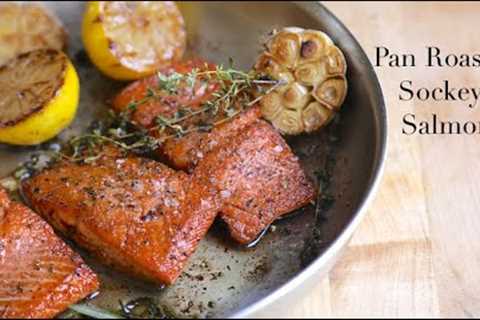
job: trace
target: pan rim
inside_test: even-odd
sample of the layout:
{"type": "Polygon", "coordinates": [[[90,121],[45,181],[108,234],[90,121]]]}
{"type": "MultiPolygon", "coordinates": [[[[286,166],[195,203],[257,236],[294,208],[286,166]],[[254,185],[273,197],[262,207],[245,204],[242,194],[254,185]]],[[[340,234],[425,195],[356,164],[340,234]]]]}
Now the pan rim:
{"type": "Polygon", "coordinates": [[[270,293],[259,300],[233,313],[229,318],[244,318],[252,315],[260,311],[299,287],[319,272],[322,267],[327,266],[329,262],[336,262],[335,259],[343,248],[347,245],[355,231],[365,215],[369,206],[378,190],[384,171],[388,147],[387,134],[387,112],[384,98],[380,83],[372,65],[369,60],[365,52],[351,32],[332,12],[319,2],[299,3],[299,1],[292,1],[296,4],[308,10],[311,10],[314,16],[319,17],[318,10],[323,10],[341,30],[347,34],[350,40],[357,51],[362,61],[366,61],[369,80],[373,88],[373,91],[378,101],[376,108],[373,108],[374,117],[377,125],[376,146],[374,161],[372,167],[372,174],[369,180],[368,185],[362,200],[357,208],[353,210],[352,218],[336,238],[315,260],[296,275],[270,293]]]}

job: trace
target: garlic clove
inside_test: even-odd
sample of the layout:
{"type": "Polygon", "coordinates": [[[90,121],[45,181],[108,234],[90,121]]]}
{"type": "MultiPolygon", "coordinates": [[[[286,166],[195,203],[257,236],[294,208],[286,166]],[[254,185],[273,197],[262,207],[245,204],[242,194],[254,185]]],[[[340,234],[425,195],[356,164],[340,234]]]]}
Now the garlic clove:
{"type": "Polygon", "coordinates": [[[260,108],[263,115],[267,120],[272,120],[281,112],[282,108],[282,99],[281,95],[277,92],[271,92],[261,98],[260,103],[260,108]]]}
{"type": "Polygon", "coordinates": [[[307,104],[311,97],[308,89],[301,84],[294,82],[283,94],[283,103],[286,108],[296,110],[300,110],[304,108],[307,104]]]}
{"type": "Polygon", "coordinates": [[[330,47],[326,56],[326,69],[329,75],[344,74],[346,73],[347,66],[345,58],[342,52],[338,47],[334,46],[330,47]]]}
{"type": "Polygon", "coordinates": [[[333,44],[332,40],[324,33],[320,31],[312,30],[307,30],[302,33],[302,39],[300,51],[300,58],[304,61],[312,61],[319,60],[321,57],[326,55],[328,50],[333,44]]]}
{"type": "Polygon", "coordinates": [[[324,126],[328,124],[333,117],[334,112],[325,106],[320,103],[316,101],[310,103],[303,111],[302,116],[303,114],[303,122],[305,130],[307,133],[315,131],[324,126]]]}
{"type": "Polygon", "coordinates": [[[310,63],[306,63],[299,66],[297,68],[295,71],[295,77],[297,81],[304,85],[309,86],[313,86],[318,83],[322,82],[327,78],[326,64],[319,62],[312,62],[310,63]]]}
{"type": "Polygon", "coordinates": [[[277,75],[282,72],[283,68],[282,67],[271,55],[267,53],[262,53],[259,57],[254,67],[255,70],[260,73],[271,77],[275,77],[275,75],[277,75]]]}
{"type": "Polygon", "coordinates": [[[333,110],[339,110],[346,96],[347,90],[347,83],[345,78],[343,75],[339,75],[330,78],[319,84],[314,88],[312,95],[316,100],[325,104],[333,110]]]}
{"type": "Polygon", "coordinates": [[[296,135],[302,133],[304,129],[301,113],[297,110],[283,109],[271,122],[278,130],[284,134],[296,135]]]}
{"type": "Polygon", "coordinates": [[[267,47],[269,51],[272,56],[276,60],[282,65],[287,68],[294,68],[296,65],[300,55],[301,38],[299,34],[294,33],[285,31],[282,31],[275,34],[268,43],[267,47]]]}

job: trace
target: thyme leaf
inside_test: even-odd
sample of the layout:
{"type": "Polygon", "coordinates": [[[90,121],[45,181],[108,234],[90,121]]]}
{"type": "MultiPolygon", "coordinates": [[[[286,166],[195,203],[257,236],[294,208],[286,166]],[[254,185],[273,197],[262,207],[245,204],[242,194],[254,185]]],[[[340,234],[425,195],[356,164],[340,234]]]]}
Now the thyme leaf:
{"type": "Polygon", "coordinates": [[[167,76],[161,73],[157,73],[158,81],[158,86],[160,90],[164,90],[168,92],[168,94],[176,94],[181,80],[183,79],[183,75],[175,72],[167,76]]]}

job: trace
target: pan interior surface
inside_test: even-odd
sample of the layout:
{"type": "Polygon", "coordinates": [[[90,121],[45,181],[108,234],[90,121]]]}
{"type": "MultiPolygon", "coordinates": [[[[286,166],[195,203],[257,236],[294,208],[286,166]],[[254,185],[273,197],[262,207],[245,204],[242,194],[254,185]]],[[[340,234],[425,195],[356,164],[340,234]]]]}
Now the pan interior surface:
{"type": "MultiPolygon", "coordinates": [[[[249,69],[260,51],[262,42],[270,30],[290,26],[317,29],[327,32],[345,53],[348,65],[349,92],[339,117],[328,129],[315,134],[292,137],[287,139],[309,175],[314,180],[326,176],[330,185],[326,186],[324,200],[329,202],[328,209],[315,214],[315,206],[308,206],[275,223],[254,248],[242,248],[233,243],[221,222],[217,221],[192,258],[180,279],[172,287],[162,288],[137,281],[103,267],[85,252],[78,250],[99,274],[102,282],[102,291],[91,303],[96,306],[114,311],[120,311],[119,301],[126,303],[138,298],[148,297],[168,315],[178,317],[220,317],[235,314],[260,301],[297,276],[328,249],[333,242],[347,229],[361,207],[378,175],[384,153],[384,125],[383,102],[379,88],[369,62],[352,36],[329,12],[316,3],[232,2],[183,2],[180,6],[187,23],[189,49],[187,55],[201,57],[216,63],[227,63],[232,56],[236,68],[249,69]]],[[[82,47],[80,29],[84,3],[58,3],[45,4],[60,17],[69,33],[69,54],[79,73],[81,88],[79,112],[72,126],[61,134],[60,140],[82,132],[91,121],[105,115],[107,110],[107,102],[124,84],[107,79],[91,64],[82,47]]],[[[23,148],[0,145],[0,177],[9,174],[23,161],[46,146],[23,148]]]]}

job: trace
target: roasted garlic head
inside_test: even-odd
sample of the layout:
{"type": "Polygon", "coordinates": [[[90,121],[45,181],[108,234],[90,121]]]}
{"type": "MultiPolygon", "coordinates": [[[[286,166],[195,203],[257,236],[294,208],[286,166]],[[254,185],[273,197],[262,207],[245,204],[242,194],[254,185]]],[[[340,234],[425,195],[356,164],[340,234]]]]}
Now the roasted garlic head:
{"type": "Polygon", "coordinates": [[[312,132],[327,124],[333,117],[334,113],[338,111],[344,101],[347,92],[346,67],[346,62],[342,52],[325,33],[315,30],[309,30],[293,27],[274,32],[265,45],[266,49],[259,57],[254,68],[263,76],[277,80],[281,80],[281,84],[272,90],[260,100],[261,108],[264,117],[268,120],[279,130],[285,134],[295,135],[304,132],[312,132]]]}

